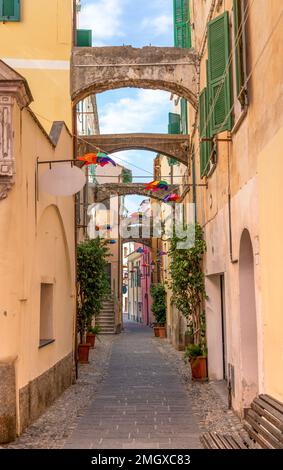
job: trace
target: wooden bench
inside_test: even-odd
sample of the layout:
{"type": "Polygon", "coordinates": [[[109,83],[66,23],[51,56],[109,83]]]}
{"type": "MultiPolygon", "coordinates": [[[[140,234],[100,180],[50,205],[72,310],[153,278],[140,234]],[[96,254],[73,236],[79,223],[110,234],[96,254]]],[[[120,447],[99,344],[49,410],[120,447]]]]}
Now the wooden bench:
{"type": "Polygon", "coordinates": [[[249,410],[247,412],[244,423],[244,432],[228,434],[213,432],[204,433],[201,437],[201,441],[205,448],[214,449],[250,449],[254,448],[283,449],[283,404],[277,400],[268,395],[261,395],[254,399],[249,410]]]}

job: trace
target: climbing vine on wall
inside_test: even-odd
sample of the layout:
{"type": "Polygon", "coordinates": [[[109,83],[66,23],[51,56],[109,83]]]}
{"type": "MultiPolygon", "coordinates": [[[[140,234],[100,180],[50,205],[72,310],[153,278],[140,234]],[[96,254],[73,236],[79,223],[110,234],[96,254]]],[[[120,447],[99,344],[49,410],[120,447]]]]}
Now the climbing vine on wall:
{"type": "Polygon", "coordinates": [[[107,258],[109,255],[109,250],[105,242],[99,238],[82,242],[78,244],[77,251],[77,289],[78,295],[77,318],[77,326],[82,340],[87,329],[91,324],[93,317],[99,315],[104,298],[110,292],[110,288],[106,272],[107,258]]]}
{"type": "Polygon", "coordinates": [[[205,280],[202,265],[203,256],[206,251],[206,243],[203,236],[203,231],[200,225],[195,225],[195,243],[191,248],[185,249],[180,249],[176,246],[181,240],[175,233],[171,241],[171,247],[169,252],[170,258],[170,271],[171,277],[170,286],[172,290],[172,301],[181,314],[186,318],[189,331],[194,338],[194,343],[205,347],[205,315],[203,309],[203,303],[206,296],[205,287],[205,280]]]}

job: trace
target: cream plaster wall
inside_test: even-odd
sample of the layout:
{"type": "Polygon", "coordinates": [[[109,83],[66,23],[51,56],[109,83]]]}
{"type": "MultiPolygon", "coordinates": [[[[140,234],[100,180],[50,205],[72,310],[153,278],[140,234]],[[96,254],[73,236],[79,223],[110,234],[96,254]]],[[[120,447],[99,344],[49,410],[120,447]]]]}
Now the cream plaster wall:
{"type": "MultiPolygon", "coordinates": [[[[26,108],[22,112],[14,102],[13,117],[13,151],[16,162],[15,167],[15,184],[5,200],[0,201],[0,299],[0,359],[3,363],[14,356],[16,369],[17,397],[21,388],[47,370],[60,360],[72,352],[74,339],[75,307],[75,256],[74,233],[74,197],[56,198],[40,192],[36,202],[35,176],[36,172],[36,160],[52,160],[68,158],[72,155],[72,139],[64,127],[56,149],[26,108]],[[55,342],[39,350],[40,282],[54,282],[54,334],[55,342]]],[[[41,165],[40,172],[48,167],[41,165]]]]}
{"type": "Polygon", "coordinates": [[[283,299],[282,278],[283,256],[282,244],[283,236],[283,223],[281,215],[281,202],[283,198],[282,189],[282,181],[283,163],[282,159],[283,137],[283,126],[278,131],[258,156],[259,188],[259,223],[261,238],[262,288],[263,334],[264,356],[264,391],[283,402],[283,324],[282,307],[283,299]]]}
{"type": "MultiPolygon", "coordinates": [[[[249,14],[247,24],[247,49],[248,71],[252,71],[248,85],[249,105],[241,123],[231,134],[232,142],[218,142],[218,161],[214,172],[206,179],[201,180],[199,172],[199,139],[197,129],[190,128],[196,152],[197,183],[207,182],[208,188],[197,188],[197,206],[198,222],[204,226],[207,249],[204,266],[207,277],[207,288],[212,298],[207,304],[209,357],[211,377],[217,376],[219,361],[216,350],[213,346],[220,337],[220,332],[210,322],[212,302],[217,308],[218,291],[210,286],[210,277],[224,272],[226,298],[228,362],[235,367],[235,393],[232,406],[241,414],[247,404],[245,400],[246,385],[244,368],[245,352],[241,341],[243,325],[240,320],[239,257],[241,235],[245,228],[249,231],[253,247],[256,306],[256,334],[258,347],[258,393],[269,393],[282,401],[283,395],[283,377],[281,373],[283,356],[282,349],[281,292],[281,244],[282,236],[280,211],[282,165],[281,161],[283,109],[282,70],[283,36],[282,20],[278,23],[282,5],[278,0],[249,2],[249,14]],[[228,196],[231,193],[232,261],[230,257],[228,196]]],[[[233,36],[233,24],[232,1],[218,2],[202,2],[191,0],[191,20],[194,24],[193,35],[193,47],[200,50],[210,7],[215,4],[212,19],[227,9],[230,13],[231,45],[233,36]]],[[[201,62],[200,91],[206,86],[206,72],[207,46],[206,42],[201,62]]],[[[232,58],[232,84],[235,93],[235,81],[234,58],[232,58]]],[[[190,107],[190,122],[194,123],[195,113],[190,107]]],[[[235,119],[240,118],[239,107],[235,105],[235,119]]],[[[218,138],[226,138],[228,133],[222,133],[218,138]]]]}

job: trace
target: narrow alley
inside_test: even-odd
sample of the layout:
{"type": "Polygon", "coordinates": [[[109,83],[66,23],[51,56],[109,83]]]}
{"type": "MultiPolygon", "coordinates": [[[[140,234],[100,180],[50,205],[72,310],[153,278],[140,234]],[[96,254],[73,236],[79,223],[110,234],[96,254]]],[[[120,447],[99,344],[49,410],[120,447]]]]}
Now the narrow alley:
{"type": "Polygon", "coordinates": [[[90,355],[89,363],[80,366],[78,380],[70,387],[30,426],[16,440],[3,447],[10,449],[80,449],[84,448],[101,449],[113,448],[138,449],[202,448],[200,434],[215,429],[222,432],[238,432],[243,430],[242,423],[232,410],[228,409],[226,397],[221,393],[212,381],[204,383],[192,382],[190,369],[183,359],[183,352],[177,351],[166,341],[154,337],[152,329],[133,322],[126,322],[124,332],[120,335],[102,335],[90,355]]]}
{"type": "MultiPolygon", "coordinates": [[[[117,448],[127,464],[131,455],[158,456],[181,456],[208,455],[207,449],[223,449],[220,459],[224,466],[226,450],[239,450],[246,464],[242,450],[266,449],[283,450],[283,320],[282,311],[283,221],[278,209],[283,198],[281,175],[283,171],[283,71],[280,60],[283,56],[283,2],[276,0],[91,0],[0,0],[0,450],[0,468],[4,460],[22,454],[16,450],[61,450],[60,455],[76,455],[69,467],[81,468],[95,463],[89,459],[114,454],[117,448]]],[[[58,452],[47,452],[56,461],[58,452]]]]}

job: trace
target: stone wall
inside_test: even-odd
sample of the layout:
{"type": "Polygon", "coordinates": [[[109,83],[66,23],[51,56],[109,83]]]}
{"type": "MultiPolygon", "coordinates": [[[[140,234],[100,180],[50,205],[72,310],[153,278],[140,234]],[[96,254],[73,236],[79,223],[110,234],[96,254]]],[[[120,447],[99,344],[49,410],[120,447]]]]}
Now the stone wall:
{"type": "Polygon", "coordinates": [[[15,370],[14,361],[0,363],[0,442],[5,443],[9,442],[15,439],[16,435],[16,393],[15,374],[15,370]]]}
{"type": "Polygon", "coordinates": [[[32,381],[20,390],[19,402],[20,414],[20,432],[23,432],[24,429],[34,421],[54,402],[56,398],[62,394],[64,390],[70,386],[72,382],[72,375],[73,355],[69,354],[64,358],[43,374],[32,381]]]}

